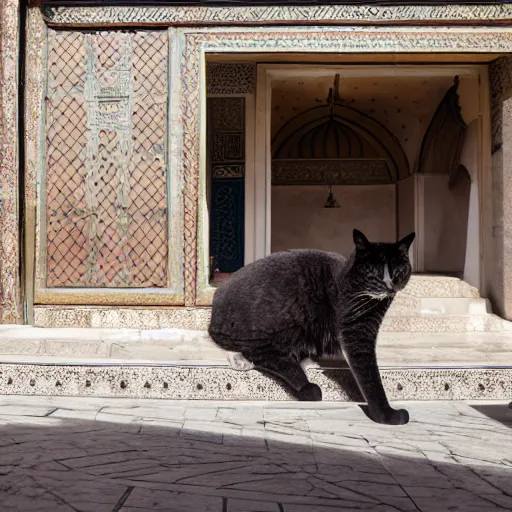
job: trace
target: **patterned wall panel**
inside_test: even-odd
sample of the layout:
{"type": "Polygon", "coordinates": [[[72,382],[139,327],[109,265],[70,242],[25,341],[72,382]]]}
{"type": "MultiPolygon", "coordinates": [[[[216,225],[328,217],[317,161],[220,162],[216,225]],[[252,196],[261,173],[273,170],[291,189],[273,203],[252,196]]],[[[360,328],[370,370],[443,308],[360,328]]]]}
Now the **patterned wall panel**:
{"type": "Polygon", "coordinates": [[[212,213],[210,219],[210,253],[215,256],[215,267],[222,272],[231,273],[242,267],[244,263],[244,231],[243,227],[244,211],[244,179],[214,179],[212,183],[212,213]]]}
{"type": "Polygon", "coordinates": [[[209,126],[211,131],[209,135],[211,167],[211,178],[210,255],[215,258],[215,268],[227,273],[234,272],[244,265],[244,185],[245,151],[245,99],[238,97],[209,98],[208,104],[209,126]]]}
{"type": "Polygon", "coordinates": [[[168,40],[167,32],[108,33],[104,32],[95,34],[49,31],[46,172],[46,219],[47,287],[165,287],[167,283],[167,238],[166,153],[168,40]]]}

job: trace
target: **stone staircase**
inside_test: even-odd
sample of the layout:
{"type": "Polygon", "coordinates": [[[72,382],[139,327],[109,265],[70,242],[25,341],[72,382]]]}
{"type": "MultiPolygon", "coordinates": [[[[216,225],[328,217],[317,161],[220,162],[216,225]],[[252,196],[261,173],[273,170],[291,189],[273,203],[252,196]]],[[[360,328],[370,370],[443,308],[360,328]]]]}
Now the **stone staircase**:
{"type": "Polygon", "coordinates": [[[409,284],[405,290],[397,295],[382,325],[382,332],[464,333],[465,332],[499,332],[512,330],[512,322],[506,321],[492,313],[490,304],[488,300],[480,297],[478,289],[457,278],[438,276],[413,276],[409,284]]]}
{"type": "MultiPolygon", "coordinates": [[[[21,394],[199,399],[266,400],[288,400],[291,396],[279,384],[255,371],[237,372],[228,366],[225,353],[213,344],[207,334],[208,310],[191,310],[198,315],[189,322],[194,328],[176,328],[169,309],[152,309],[151,322],[146,322],[140,311],[105,307],[91,324],[101,323],[101,314],[109,319],[108,328],[0,326],[0,394],[21,394]]],[[[378,358],[385,387],[391,400],[475,399],[510,400],[512,396],[512,323],[492,314],[489,302],[480,297],[477,289],[456,278],[433,276],[414,276],[405,291],[398,295],[383,324],[378,343],[378,358]]],[[[344,360],[305,364],[309,378],[322,387],[325,400],[343,401],[361,399],[344,360]]]]}

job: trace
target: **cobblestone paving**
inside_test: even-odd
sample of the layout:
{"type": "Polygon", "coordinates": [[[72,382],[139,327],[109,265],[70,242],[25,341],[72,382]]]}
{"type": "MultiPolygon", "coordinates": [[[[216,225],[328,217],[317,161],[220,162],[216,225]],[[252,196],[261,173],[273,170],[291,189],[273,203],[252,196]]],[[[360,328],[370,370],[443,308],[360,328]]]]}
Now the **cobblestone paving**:
{"type": "Polygon", "coordinates": [[[412,511],[469,511],[512,510],[512,412],[507,403],[419,402],[407,404],[412,421],[404,427],[389,427],[373,424],[356,404],[323,404],[174,401],[0,396],[0,512],[132,512],[155,511],[184,512],[257,512],[412,511]]]}

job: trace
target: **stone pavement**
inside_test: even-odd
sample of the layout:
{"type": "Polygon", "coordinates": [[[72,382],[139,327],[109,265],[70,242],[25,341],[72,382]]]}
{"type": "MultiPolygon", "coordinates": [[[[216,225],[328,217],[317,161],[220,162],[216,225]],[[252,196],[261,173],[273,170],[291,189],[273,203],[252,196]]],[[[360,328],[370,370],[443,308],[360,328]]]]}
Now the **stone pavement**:
{"type": "Polygon", "coordinates": [[[512,510],[512,411],[507,403],[445,402],[407,402],[412,421],[404,427],[390,427],[373,424],[356,404],[322,403],[215,402],[46,397],[1,396],[0,401],[0,512],[133,512],[156,511],[183,512],[249,512],[422,511],[426,512],[512,510]]]}

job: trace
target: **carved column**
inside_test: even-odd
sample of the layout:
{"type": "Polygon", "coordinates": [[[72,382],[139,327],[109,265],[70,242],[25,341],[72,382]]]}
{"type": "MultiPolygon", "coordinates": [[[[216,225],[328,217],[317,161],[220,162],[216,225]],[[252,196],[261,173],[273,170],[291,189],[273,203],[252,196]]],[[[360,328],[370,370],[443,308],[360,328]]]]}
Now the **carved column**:
{"type": "Polygon", "coordinates": [[[490,298],[498,313],[508,319],[512,320],[512,57],[505,57],[499,59],[491,64],[490,69],[492,131],[492,225],[493,255],[492,262],[485,262],[487,280],[490,298]]]}
{"type": "Polygon", "coordinates": [[[22,323],[22,314],[19,271],[20,267],[19,220],[18,189],[19,185],[18,166],[18,133],[17,129],[18,99],[18,46],[19,0],[1,0],[0,5],[0,163],[0,323],[22,323]]]}

